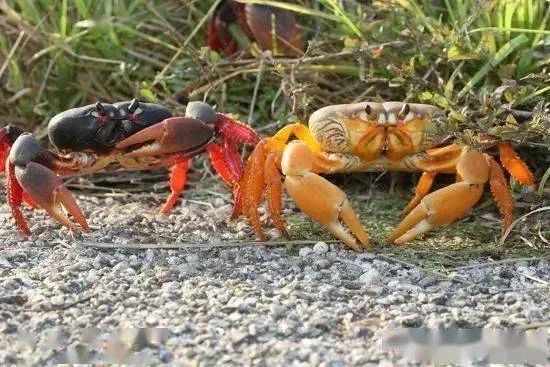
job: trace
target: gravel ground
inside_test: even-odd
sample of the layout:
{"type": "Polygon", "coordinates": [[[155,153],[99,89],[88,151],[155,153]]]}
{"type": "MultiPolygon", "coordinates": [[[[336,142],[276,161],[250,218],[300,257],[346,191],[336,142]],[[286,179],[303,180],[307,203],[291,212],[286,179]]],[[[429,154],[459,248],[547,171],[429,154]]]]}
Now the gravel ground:
{"type": "Polygon", "coordinates": [[[382,350],[377,343],[387,330],[400,326],[509,327],[548,322],[550,313],[548,288],[543,288],[550,278],[550,263],[546,260],[509,262],[463,269],[441,278],[419,268],[401,263],[381,254],[355,253],[337,244],[317,243],[305,246],[269,247],[247,244],[253,238],[245,222],[226,223],[230,208],[227,194],[213,195],[212,204],[186,200],[164,219],[156,216],[160,201],[150,194],[125,197],[77,196],[92,228],[88,234],[73,234],[61,229],[42,212],[27,212],[34,235],[30,240],[23,239],[15,232],[5,202],[0,207],[0,349],[0,364],[46,365],[61,362],[84,362],[94,358],[156,363],[169,362],[181,365],[233,365],[338,366],[385,362],[389,364],[404,361],[399,354],[382,350]],[[180,249],[99,248],[103,246],[137,246],[157,243],[204,244],[180,249]],[[89,328],[97,328],[113,338],[108,344],[96,344],[89,356],[86,345],[94,345],[89,328]],[[136,327],[159,329],[134,335],[136,327]],[[231,246],[234,239],[244,240],[240,246],[231,246]],[[126,330],[115,338],[117,330],[126,330]]]}

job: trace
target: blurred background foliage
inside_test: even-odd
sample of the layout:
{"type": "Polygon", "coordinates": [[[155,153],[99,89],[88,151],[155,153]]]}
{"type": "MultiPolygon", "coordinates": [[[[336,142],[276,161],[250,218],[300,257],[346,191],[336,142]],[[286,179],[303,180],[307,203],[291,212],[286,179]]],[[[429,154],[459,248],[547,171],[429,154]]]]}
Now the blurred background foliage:
{"type": "Polygon", "coordinates": [[[57,112],[97,101],[117,101],[134,98],[166,104],[180,113],[188,100],[204,100],[217,105],[219,110],[232,113],[264,133],[270,133],[288,121],[299,119],[305,122],[310,113],[320,106],[366,100],[398,100],[436,104],[449,114],[448,131],[474,145],[479,133],[484,132],[532,149],[530,159],[538,171],[547,169],[550,143],[549,96],[550,2],[545,0],[327,0],[286,2],[262,0],[240,1],[287,8],[296,16],[305,46],[305,54],[298,57],[276,57],[253,46],[250,51],[229,59],[206,48],[206,33],[209,16],[220,1],[184,0],[0,0],[0,124],[14,123],[44,138],[47,121],[57,112]]]}

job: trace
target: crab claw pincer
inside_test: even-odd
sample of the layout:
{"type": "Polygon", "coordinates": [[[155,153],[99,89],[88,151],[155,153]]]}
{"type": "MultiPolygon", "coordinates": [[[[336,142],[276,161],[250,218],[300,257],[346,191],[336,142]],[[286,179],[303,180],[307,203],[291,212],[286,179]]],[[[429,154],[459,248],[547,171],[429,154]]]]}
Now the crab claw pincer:
{"type": "Polygon", "coordinates": [[[69,191],[64,185],[62,179],[52,171],[50,166],[54,160],[54,155],[40,146],[32,135],[26,133],[19,136],[11,148],[6,166],[8,178],[8,202],[16,219],[18,229],[30,236],[30,231],[20,211],[21,200],[25,194],[38,206],[44,209],[63,225],[74,231],[78,230],[63,211],[62,206],[70,213],[85,231],[89,229],[84,215],[69,191]]]}
{"type": "Polygon", "coordinates": [[[133,158],[151,156],[156,156],[166,154],[177,153],[181,159],[187,159],[199,153],[205,149],[206,145],[214,139],[213,130],[200,120],[184,117],[173,117],[140,131],[125,139],[116,145],[116,148],[122,150],[127,149],[135,145],[146,144],[138,148],[130,151],[126,155],[133,158]]]}

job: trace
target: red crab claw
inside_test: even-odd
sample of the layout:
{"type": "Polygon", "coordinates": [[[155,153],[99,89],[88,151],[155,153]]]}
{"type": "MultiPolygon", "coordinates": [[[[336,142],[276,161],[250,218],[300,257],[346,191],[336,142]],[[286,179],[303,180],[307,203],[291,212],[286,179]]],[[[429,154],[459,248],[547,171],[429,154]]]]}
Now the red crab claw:
{"type": "Polygon", "coordinates": [[[7,189],[8,203],[11,209],[18,228],[26,235],[30,235],[30,230],[20,210],[22,199],[26,194],[33,204],[44,209],[63,225],[74,231],[78,231],[76,227],[62,210],[62,205],[70,213],[85,231],[89,229],[85,217],[70,192],[63,184],[62,179],[48,167],[54,160],[53,154],[41,147],[31,134],[22,134],[15,141],[10,152],[6,166],[8,178],[7,189]]]}
{"type": "Polygon", "coordinates": [[[301,55],[303,48],[295,18],[291,12],[283,9],[265,5],[253,4],[244,4],[229,0],[221,2],[215,11],[209,23],[208,36],[208,44],[212,50],[219,51],[223,50],[228,56],[234,55],[239,47],[244,49],[250,41],[255,41],[262,50],[273,50],[275,54],[284,55],[301,55]]]}
{"type": "Polygon", "coordinates": [[[180,159],[188,159],[202,152],[206,147],[214,138],[213,130],[203,122],[196,119],[184,117],[172,117],[152,126],[144,129],[123,140],[116,145],[117,149],[124,150],[138,144],[143,146],[136,149],[130,150],[126,155],[133,158],[142,157],[163,155],[164,154],[179,153],[180,159]]]}

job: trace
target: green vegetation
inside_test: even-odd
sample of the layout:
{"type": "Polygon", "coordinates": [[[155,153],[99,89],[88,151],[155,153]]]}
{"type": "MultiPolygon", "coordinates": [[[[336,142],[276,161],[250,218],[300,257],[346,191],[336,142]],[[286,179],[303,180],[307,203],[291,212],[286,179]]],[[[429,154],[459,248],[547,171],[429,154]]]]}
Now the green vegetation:
{"type": "MultiPolygon", "coordinates": [[[[132,0],[125,1],[109,0],[0,0],[0,124],[15,123],[43,138],[48,119],[62,110],[92,102],[125,100],[136,96],[143,100],[160,102],[180,112],[188,100],[202,99],[217,105],[220,110],[234,113],[266,135],[291,120],[305,121],[310,113],[320,106],[364,100],[402,100],[436,104],[449,114],[448,131],[469,144],[478,145],[478,133],[484,132],[517,144],[540,183],[537,189],[539,195],[528,202],[520,198],[520,205],[533,209],[548,206],[548,188],[543,187],[550,174],[550,137],[549,94],[550,2],[546,0],[404,0],[343,1],[327,0],[286,2],[262,0],[246,0],[241,2],[267,4],[295,12],[307,49],[301,58],[273,58],[254,49],[249,57],[229,60],[205,47],[206,22],[219,1],[177,0],[160,1],[132,0]]],[[[521,189],[515,186],[517,197],[521,189]]]]}

